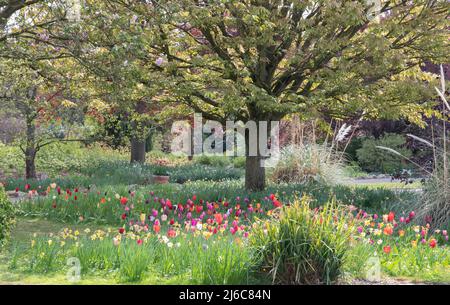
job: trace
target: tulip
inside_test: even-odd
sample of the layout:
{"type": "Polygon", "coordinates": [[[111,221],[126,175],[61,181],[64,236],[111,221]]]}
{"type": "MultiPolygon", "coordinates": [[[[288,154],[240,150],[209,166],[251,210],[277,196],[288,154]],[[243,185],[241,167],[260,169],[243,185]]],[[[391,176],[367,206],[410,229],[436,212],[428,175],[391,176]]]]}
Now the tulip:
{"type": "Polygon", "coordinates": [[[431,248],[435,248],[437,245],[437,243],[436,238],[435,240],[434,238],[430,240],[429,245],[431,248]]]}
{"type": "Polygon", "coordinates": [[[168,236],[168,237],[172,238],[176,237],[176,231],[172,229],[169,229],[167,234],[168,236]]]}
{"type": "Polygon", "coordinates": [[[395,216],[394,212],[390,212],[388,215],[388,222],[392,222],[395,218],[395,216]]]}

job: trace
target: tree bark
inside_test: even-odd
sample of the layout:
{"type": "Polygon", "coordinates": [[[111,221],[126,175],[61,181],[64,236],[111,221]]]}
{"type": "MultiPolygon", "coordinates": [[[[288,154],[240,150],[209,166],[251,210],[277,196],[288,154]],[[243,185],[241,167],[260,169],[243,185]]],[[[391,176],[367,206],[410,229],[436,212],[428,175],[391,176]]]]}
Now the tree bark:
{"type": "Polygon", "coordinates": [[[32,119],[27,119],[27,131],[26,133],[27,135],[25,153],[26,175],[26,179],[35,179],[37,178],[36,174],[35,159],[37,151],[36,147],[35,134],[35,126],[32,119]]]}
{"type": "Polygon", "coordinates": [[[250,141],[249,137],[250,135],[247,129],[245,133],[246,157],[245,180],[245,184],[246,190],[253,191],[263,191],[266,186],[266,182],[265,167],[261,167],[261,161],[265,157],[262,157],[259,148],[259,134],[260,130],[258,125],[258,133],[257,138],[255,141],[257,145],[257,156],[250,156],[250,151],[249,147],[250,141]]]}
{"type": "Polygon", "coordinates": [[[262,191],[266,188],[265,173],[265,168],[260,166],[262,158],[261,156],[248,156],[247,154],[246,159],[245,182],[245,186],[247,190],[252,191],[262,191]]]}
{"type": "MultiPolygon", "coordinates": [[[[139,163],[144,164],[146,155],[146,141],[145,136],[141,135],[142,130],[137,130],[144,126],[138,126],[140,125],[133,121],[131,125],[133,130],[132,131],[134,135],[131,139],[131,154],[130,163],[139,163]]],[[[146,103],[143,101],[138,101],[135,107],[135,111],[139,114],[145,114],[147,110],[146,103]]]]}
{"type": "Polygon", "coordinates": [[[146,155],[146,145],[145,140],[144,140],[137,138],[132,138],[131,141],[131,163],[141,163],[141,164],[145,163],[146,155]]]}

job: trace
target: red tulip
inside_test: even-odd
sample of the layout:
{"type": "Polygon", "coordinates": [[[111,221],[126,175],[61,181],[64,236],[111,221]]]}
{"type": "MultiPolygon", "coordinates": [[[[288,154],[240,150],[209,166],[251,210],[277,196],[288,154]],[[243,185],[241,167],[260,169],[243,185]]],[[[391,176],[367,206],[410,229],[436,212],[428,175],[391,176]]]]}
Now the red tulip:
{"type": "Polygon", "coordinates": [[[155,224],[154,226],[153,224],[153,230],[156,232],[154,233],[159,233],[160,231],[160,225],[159,224],[155,224]]]}
{"type": "Polygon", "coordinates": [[[138,245],[142,245],[143,241],[140,239],[138,239],[137,242],[138,245]]]}
{"type": "Polygon", "coordinates": [[[118,230],[120,234],[124,234],[125,230],[122,226],[121,228],[118,229],[120,230],[118,230]]]}
{"type": "Polygon", "coordinates": [[[391,248],[388,244],[388,246],[383,247],[383,251],[387,254],[389,254],[391,252],[391,248]]]}
{"type": "Polygon", "coordinates": [[[274,200],[273,203],[273,205],[277,208],[281,207],[282,205],[278,200],[274,200]]]}
{"type": "Polygon", "coordinates": [[[430,240],[429,245],[431,248],[435,248],[437,245],[437,243],[436,238],[435,240],[434,238],[430,240]]]}
{"type": "Polygon", "coordinates": [[[127,204],[128,200],[128,198],[124,197],[123,196],[120,200],[120,203],[123,205],[127,204]]]}
{"type": "Polygon", "coordinates": [[[121,220],[125,220],[127,217],[127,216],[124,212],[124,214],[122,214],[121,218],[123,219],[121,220]]]}
{"type": "Polygon", "coordinates": [[[223,216],[220,214],[215,214],[214,216],[215,220],[219,226],[220,225],[221,225],[223,221],[223,216]]]}
{"type": "Polygon", "coordinates": [[[388,215],[388,222],[392,222],[395,218],[395,216],[394,212],[390,212],[388,215]]]}

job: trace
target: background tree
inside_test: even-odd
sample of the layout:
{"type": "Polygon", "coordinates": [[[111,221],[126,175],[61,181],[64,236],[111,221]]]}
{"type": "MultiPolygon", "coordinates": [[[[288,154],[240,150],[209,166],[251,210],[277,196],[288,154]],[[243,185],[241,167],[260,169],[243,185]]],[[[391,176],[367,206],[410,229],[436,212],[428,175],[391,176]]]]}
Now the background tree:
{"type": "Polygon", "coordinates": [[[151,55],[147,50],[152,38],[153,32],[148,30],[151,26],[148,20],[140,19],[129,9],[121,4],[117,4],[113,1],[85,1],[81,13],[81,19],[75,23],[64,24],[58,23],[50,27],[45,31],[47,38],[48,45],[54,48],[62,50],[77,62],[79,71],[85,77],[81,80],[84,90],[88,91],[93,108],[102,108],[106,117],[97,112],[100,124],[107,117],[121,118],[122,122],[118,122],[116,130],[126,126],[126,130],[120,132],[121,136],[125,136],[130,140],[131,162],[145,163],[146,143],[152,129],[157,124],[154,113],[158,111],[159,80],[156,72],[160,69],[151,55]]]}
{"type": "Polygon", "coordinates": [[[23,61],[2,60],[0,63],[0,100],[3,108],[7,111],[9,116],[18,116],[23,123],[23,127],[15,137],[15,140],[18,144],[24,155],[25,163],[25,176],[28,180],[37,178],[35,162],[37,153],[44,147],[53,143],[61,141],[79,141],[79,139],[69,139],[68,127],[77,123],[73,116],[68,114],[72,109],[77,108],[77,104],[64,97],[67,92],[66,88],[62,87],[57,87],[46,78],[41,75],[45,74],[39,64],[23,61]]]}

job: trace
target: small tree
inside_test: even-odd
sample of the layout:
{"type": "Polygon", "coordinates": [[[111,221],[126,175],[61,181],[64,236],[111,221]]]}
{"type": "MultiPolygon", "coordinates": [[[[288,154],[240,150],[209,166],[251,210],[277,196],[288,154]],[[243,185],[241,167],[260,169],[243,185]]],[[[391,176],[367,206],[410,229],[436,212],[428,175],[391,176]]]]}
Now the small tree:
{"type": "Polygon", "coordinates": [[[0,63],[0,100],[2,104],[2,108],[7,109],[11,115],[16,115],[20,117],[24,123],[24,130],[15,137],[24,155],[25,163],[25,176],[28,180],[37,178],[35,164],[37,153],[44,147],[58,141],[73,141],[65,138],[64,125],[75,123],[72,119],[64,120],[64,110],[68,108],[77,107],[77,105],[63,97],[63,90],[58,90],[50,84],[46,78],[42,77],[41,72],[34,63],[23,61],[18,64],[19,60],[12,61],[3,59],[0,63]]]}

